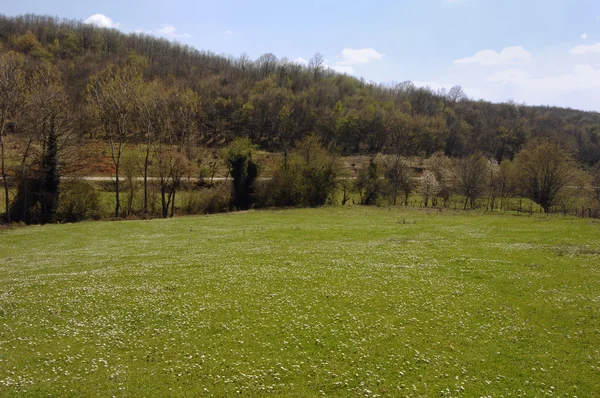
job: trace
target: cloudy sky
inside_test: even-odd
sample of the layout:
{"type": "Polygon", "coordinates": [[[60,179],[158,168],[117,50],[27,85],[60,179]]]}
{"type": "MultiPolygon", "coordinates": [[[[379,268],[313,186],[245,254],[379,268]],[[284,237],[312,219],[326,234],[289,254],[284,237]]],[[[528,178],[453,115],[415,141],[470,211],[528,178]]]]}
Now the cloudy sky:
{"type": "Polygon", "coordinates": [[[201,1],[197,0],[159,1],[106,0],[102,2],[87,2],[79,0],[21,0],[3,2],[0,12],[11,16],[30,12],[84,20],[103,26],[111,26],[126,32],[143,31],[214,52],[238,55],[246,51],[253,59],[266,52],[302,62],[317,52],[322,53],[331,68],[377,82],[410,81],[435,88],[460,84],[471,97],[497,101],[513,100],[519,103],[553,105],[600,111],[600,0],[398,0],[370,1],[306,0],[302,1],[240,0],[201,1]]]}

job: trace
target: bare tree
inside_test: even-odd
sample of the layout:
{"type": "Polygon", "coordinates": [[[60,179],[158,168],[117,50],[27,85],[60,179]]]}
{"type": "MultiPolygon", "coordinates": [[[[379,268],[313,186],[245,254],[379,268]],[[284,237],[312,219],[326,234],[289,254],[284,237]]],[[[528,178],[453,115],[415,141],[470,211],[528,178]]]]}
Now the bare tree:
{"type": "Polygon", "coordinates": [[[398,193],[403,191],[405,206],[408,202],[408,198],[415,188],[414,175],[413,169],[408,161],[398,155],[388,155],[379,158],[383,165],[384,172],[384,176],[391,190],[393,205],[396,205],[398,193]]]}
{"type": "Polygon", "coordinates": [[[322,74],[324,67],[324,59],[323,55],[317,52],[309,61],[308,67],[312,74],[314,81],[318,81],[322,74]]]}
{"type": "Polygon", "coordinates": [[[13,52],[9,52],[0,55],[0,153],[1,171],[5,195],[6,222],[11,223],[9,187],[6,168],[7,122],[11,120],[18,115],[24,104],[26,87],[23,67],[24,59],[22,55],[13,52]]]}
{"type": "Polygon", "coordinates": [[[464,209],[466,210],[468,203],[473,210],[475,207],[475,201],[484,193],[486,186],[488,171],[488,160],[480,153],[476,153],[461,160],[457,168],[457,178],[458,176],[457,186],[459,193],[465,196],[465,200],[464,209]]]}
{"type": "Polygon", "coordinates": [[[86,96],[89,113],[97,129],[101,131],[109,142],[112,160],[115,167],[115,217],[119,217],[120,205],[120,190],[119,175],[121,159],[123,152],[123,145],[135,126],[135,99],[142,81],[142,74],[143,68],[132,62],[121,66],[112,65],[101,71],[92,77],[86,89],[86,96]]]}
{"type": "Polygon", "coordinates": [[[268,76],[274,72],[276,68],[278,61],[277,57],[271,53],[267,53],[257,58],[256,62],[263,78],[268,76]]]}
{"type": "Polygon", "coordinates": [[[148,177],[151,160],[151,153],[152,147],[159,134],[159,130],[165,129],[165,118],[167,111],[167,94],[165,89],[161,84],[155,83],[149,83],[141,86],[141,90],[136,100],[137,113],[139,126],[144,134],[145,142],[144,152],[143,177],[144,202],[143,207],[144,212],[148,213],[148,177]]]}
{"type": "Polygon", "coordinates": [[[451,88],[447,94],[447,99],[455,103],[464,100],[468,98],[461,86],[455,86],[451,88]]]}
{"type": "Polygon", "coordinates": [[[522,194],[541,206],[548,214],[559,197],[567,188],[569,181],[574,173],[574,163],[570,154],[566,148],[559,143],[546,138],[533,140],[525,146],[515,159],[517,166],[519,183],[522,194]]]}

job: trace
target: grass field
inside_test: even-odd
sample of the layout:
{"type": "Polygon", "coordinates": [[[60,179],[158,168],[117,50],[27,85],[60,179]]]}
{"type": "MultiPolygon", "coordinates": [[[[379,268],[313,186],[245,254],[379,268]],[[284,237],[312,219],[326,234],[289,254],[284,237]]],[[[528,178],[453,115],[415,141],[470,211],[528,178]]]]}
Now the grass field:
{"type": "Polygon", "coordinates": [[[313,210],[265,211],[147,221],[104,222],[26,227],[0,231],[0,396],[228,396],[232,395],[311,396],[528,396],[587,397],[600,395],[600,222],[561,217],[529,216],[354,207],[338,207],[313,210]]]}

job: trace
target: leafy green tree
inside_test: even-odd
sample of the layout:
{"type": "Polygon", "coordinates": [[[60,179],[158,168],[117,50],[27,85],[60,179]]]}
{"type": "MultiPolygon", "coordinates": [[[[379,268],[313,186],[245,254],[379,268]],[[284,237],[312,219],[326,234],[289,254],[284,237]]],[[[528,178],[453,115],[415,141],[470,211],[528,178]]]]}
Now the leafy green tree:
{"type": "Polygon", "coordinates": [[[288,154],[286,152],[268,187],[270,199],[267,203],[274,206],[321,206],[325,204],[333,192],[336,186],[336,179],[339,174],[339,168],[336,156],[324,147],[320,138],[315,135],[311,135],[296,143],[295,148],[288,154]]]}
{"type": "Polygon", "coordinates": [[[58,139],[54,120],[50,120],[50,124],[44,152],[41,163],[40,171],[43,179],[41,199],[41,209],[40,220],[42,224],[50,223],[54,221],[55,214],[59,202],[60,188],[60,175],[58,166],[58,139]]]}
{"type": "Polygon", "coordinates": [[[230,143],[228,147],[224,148],[223,156],[233,179],[233,189],[232,206],[237,209],[244,210],[248,209],[254,204],[254,185],[259,173],[259,167],[253,158],[253,155],[256,150],[256,146],[247,138],[239,138],[230,143]]]}

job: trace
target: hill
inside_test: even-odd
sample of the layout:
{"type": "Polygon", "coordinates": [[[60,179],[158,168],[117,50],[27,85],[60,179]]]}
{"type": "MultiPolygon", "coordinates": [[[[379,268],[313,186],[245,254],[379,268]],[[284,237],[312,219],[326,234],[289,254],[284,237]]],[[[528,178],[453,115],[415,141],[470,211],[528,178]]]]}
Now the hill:
{"type": "MultiPolygon", "coordinates": [[[[468,155],[478,151],[496,159],[513,158],[523,145],[533,138],[547,136],[559,140],[569,147],[579,162],[592,167],[600,160],[600,114],[567,109],[469,100],[459,86],[447,92],[418,87],[409,82],[387,85],[370,83],[325,69],[318,53],[306,67],[268,53],[253,61],[246,55],[235,57],[218,55],[144,34],[125,34],[117,30],[97,27],[77,21],[34,15],[11,17],[0,15],[0,52],[14,51],[25,55],[28,73],[32,74],[37,64],[44,61],[51,63],[59,70],[77,133],[83,141],[98,134],[89,123],[86,112],[85,89],[93,75],[112,64],[123,64],[135,54],[144,64],[143,78],[147,82],[159,82],[167,86],[190,89],[199,97],[194,113],[193,144],[219,146],[237,137],[248,137],[265,149],[274,151],[289,147],[293,142],[313,133],[345,154],[397,153],[410,156],[428,156],[440,150],[453,157],[468,155]]],[[[133,141],[144,139],[141,133],[128,138],[133,141]]]]}

